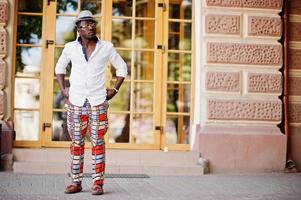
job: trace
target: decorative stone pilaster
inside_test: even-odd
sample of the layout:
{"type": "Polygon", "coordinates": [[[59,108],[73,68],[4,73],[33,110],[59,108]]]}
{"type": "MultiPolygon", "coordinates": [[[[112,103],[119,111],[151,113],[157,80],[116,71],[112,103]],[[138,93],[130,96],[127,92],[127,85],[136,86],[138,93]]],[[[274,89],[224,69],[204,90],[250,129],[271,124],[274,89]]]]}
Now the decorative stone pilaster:
{"type": "Polygon", "coordinates": [[[3,59],[5,58],[7,51],[6,53],[7,47],[7,41],[6,31],[4,28],[6,24],[8,16],[8,5],[7,1],[0,1],[0,90],[1,88],[0,93],[1,93],[0,98],[0,102],[2,103],[2,107],[0,103],[0,111],[1,115],[0,116],[0,120],[2,120],[4,116],[5,112],[4,99],[5,93],[4,89],[5,83],[5,76],[6,78],[5,71],[5,63],[3,59]]]}
{"type": "Polygon", "coordinates": [[[11,122],[8,122],[6,115],[7,115],[7,99],[6,101],[7,96],[6,91],[8,91],[6,87],[6,80],[7,75],[6,64],[5,59],[7,55],[7,43],[8,45],[7,39],[8,37],[6,29],[5,29],[8,18],[8,4],[7,0],[0,0],[0,120],[1,124],[0,145],[0,170],[12,170],[13,157],[12,152],[13,131],[12,129],[11,122]]]}
{"type": "MultiPolygon", "coordinates": [[[[279,96],[283,93],[282,73],[278,71],[283,67],[283,47],[279,40],[284,32],[280,14],[283,4],[283,0],[207,0],[202,3],[201,12],[202,16],[201,39],[200,59],[202,76],[201,107],[200,115],[201,121],[198,141],[201,155],[209,161],[212,171],[260,171],[279,170],[283,169],[286,157],[286,137],[277,126],[282,122],[283,110],[283,104],[279,96]],[[274,152],[278,152],[276,157],[271,158],[274,152]],[[226,163],[229,159],[232,163],[226,163]],[[267,143],[262,141],[270,141],[267,143]]],[[[299,25],[295,24],[293,32],[295,39],[299,41],[299,25]]],[[[293,66],[299,66],[299,60],[294,60],[293,66]]]]}

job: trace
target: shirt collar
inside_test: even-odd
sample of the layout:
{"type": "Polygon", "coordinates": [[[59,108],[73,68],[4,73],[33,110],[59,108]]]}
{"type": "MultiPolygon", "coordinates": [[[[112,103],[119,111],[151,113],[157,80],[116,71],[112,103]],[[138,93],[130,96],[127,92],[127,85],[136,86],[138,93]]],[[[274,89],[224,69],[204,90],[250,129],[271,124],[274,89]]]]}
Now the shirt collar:
{"type": "MultiPolygon", "coordinates": [[[[81,37],[79,35],[76,40],[80,45],[81,43],[81,37]]],[[[96,40],[97,38],[97,43],[101,41],[99,38],[100,37],[95,36],[96,40]]]]}

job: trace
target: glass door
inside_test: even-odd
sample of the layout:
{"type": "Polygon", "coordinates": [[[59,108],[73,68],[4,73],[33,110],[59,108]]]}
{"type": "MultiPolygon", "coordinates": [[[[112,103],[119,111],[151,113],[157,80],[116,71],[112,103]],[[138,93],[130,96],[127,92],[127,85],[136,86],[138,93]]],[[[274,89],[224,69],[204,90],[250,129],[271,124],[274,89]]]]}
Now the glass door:
{"type": "Polygon", "coordinates": [[[14,51],[15,57],[14,61],[13,82],[13,89],[14,93],[13,97],[14,127],[16,134],[15,142],[19,146],[25,145],[36,146],[41,146],[41,127],[40,125],[42,109],[41,111],[42,103],[41,97],[43,92],[42,88],[43,69],[44,68],[43,61],[44,56],[43,53],[43,46],[42,42],[44,37],[44,14],[45,10],[43,6],[43,0],[30,0],[26,1],[16,1],[16,9],[17,7],[15,18],[16,26],[15,37],[15,46],[14,51]]]}
{"type": "Polygon", "coordinates": [[[164,24],[165,29],[164,32],[164,39],[166,47],[166,54],[164,55],[165,65],[163,80],[164,96],[162,97],[164,106],[163,109],[163,120],[164,134],[162,137],[161,145],[163,149],[182,150],[189,149],[190,130],[191,128],[193,104],[192,100],[193,94],[193,74],[194,76],[193,65],[193,14],[192,10],[193,2],[190,0],[169,0],[166,10],[169,10],[165,13],[164,24]]]}
{"type": "MultiPolygon", "coordinates": [[[[129,74],[117,97],[111,101],[109,120],[110,124],[108,135],[109,147],[115,148],[130,148],[159,149],[160,141],[160,132],[154,128],[161,125],[159,121],[155,119],[160,119],[160,112],[155,111],[160,105],[161,91],[159,86],[161,77],[160,71],[162,68],[155,63],[159,60],[161,55],[161,50],[157,49],[159,31],[158,27],[162,22],[156,17],[160,11],[156,5],[156,0],[147,0],[143,1],[137,0],[130,1],[118,0],[114,0],[111,5],[112,9],[110,21],[111,30],[107,38],[113,43],[117,50],[127,63],[129,74]]],[[[111,85],[115,82],[115,73],[111,71],[112,76],[111,85]]]]}
{"type": "MultiPolygon", "coordinates": [[[[129,73],[118,93],[110,102],[109,115],[109,129],[106,135],[107,148],[189,150],[190,129],[192,108],[193,75],[193,39],[192,2],[188,0],[171,0],[167,1],[157,0],[63,0],[49,1],[33,1],[18,1],[16,40],[14,114],[15,112],[16,146],[23,146],[69,147],[70,140],[66,125],[66,115],[62,95],[59,89],[54,72],[55,65],[66,43],[75,40],[77,35],[73,22],[81,10],[90,10],[98,22],[97,29],[97,35],[102,39],[112,42],[127,64],[129,73]]],[[[107,66],[107,86],[112,87],[116,79],[115,72],[112,67],[107,66]]],[[[69,79],[71,64],[67,68],[66,85],[70,84],[69,79]]],[[[91,146],[87,135],[87,147],[91,146]]]]}

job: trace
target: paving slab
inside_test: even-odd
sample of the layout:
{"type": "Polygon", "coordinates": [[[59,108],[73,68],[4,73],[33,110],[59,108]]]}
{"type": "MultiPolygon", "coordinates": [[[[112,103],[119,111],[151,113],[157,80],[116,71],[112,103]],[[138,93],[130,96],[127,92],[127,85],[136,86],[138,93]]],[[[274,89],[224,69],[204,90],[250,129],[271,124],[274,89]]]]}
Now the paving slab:
{"type": "Polygon", "coordinates": [[[65,186],[70,183],[70,179],[67,174],[24,174],[5,172],[0,172],[0,200],[65,200],[69,200],[73,199],[78,200],[86,199],[123,200],[229,200],[301,200],[301,173],[291,174],[280,173],[248,174],[212,174],[200,176],[152,176],[146,177],[124,176],[124,178],[117,176],[108,176],[105,181],[105,194],[101,196],[92,196],[90,188],[92,184],[91,177],[84,177],[83,184],[83,191],[76,194],[63,194],[65,186]]]}

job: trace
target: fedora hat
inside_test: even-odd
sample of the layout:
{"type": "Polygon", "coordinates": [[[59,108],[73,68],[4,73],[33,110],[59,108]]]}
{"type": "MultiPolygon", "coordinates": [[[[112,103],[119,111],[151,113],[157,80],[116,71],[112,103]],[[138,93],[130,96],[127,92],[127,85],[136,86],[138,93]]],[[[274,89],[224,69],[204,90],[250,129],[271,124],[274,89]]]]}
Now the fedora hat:
{"type": "Polygon", "coordinates": [[[87,20],[91,21],[95,21],[95,19],[93,17],[92,13],[88,10],[84,10],[82,11],[81,11],[75,21],[75,25],[76,24],[81,21],[87,20]]]}

